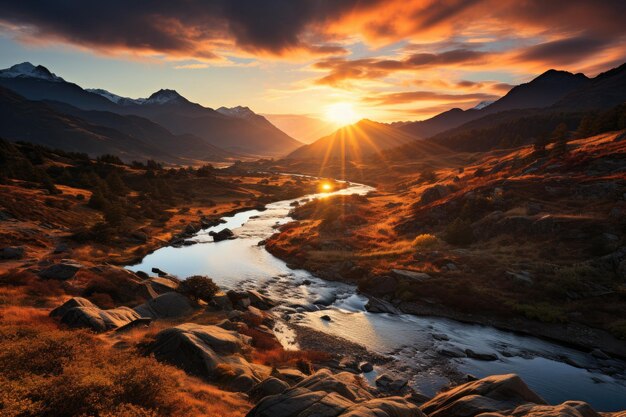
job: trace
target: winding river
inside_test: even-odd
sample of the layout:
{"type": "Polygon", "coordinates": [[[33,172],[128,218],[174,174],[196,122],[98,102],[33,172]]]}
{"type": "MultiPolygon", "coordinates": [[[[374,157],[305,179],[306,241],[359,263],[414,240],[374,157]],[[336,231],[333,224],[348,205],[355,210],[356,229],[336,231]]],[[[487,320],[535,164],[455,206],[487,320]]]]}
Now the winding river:
{"type": "Polygon", "coordinates": [[[320,279],[303,270],[293,270],[257,244],[272,235],[277,227],[292,220],[288,215],[293,202],[339,194],[366,194],[374,189],[364,185],[352,184],[346,189],[268,204],[265,211],[249,210],[223,219],[225,223],[202,231],[192,238],[198,244],[176,248],[165,247],[148,255],[138,264],[127,267],[134,271],[150,271],[154,266],[182,278],[197,274],[210,276],[223,288],[257,288],[283,303],[275,309],[278,317],[283,317],[275,329],[286,348],[297,348],[288,324],[296,323],[361,344],[373,352],[392,357],[391,363],[380,366],[366,376],[371,380],[379,373],[389,369],[408,378],[412,386],[426,395],[432,395],[447,382],[450,374],[469,374],[480,377],[492,374],[518,373],[531,388],[552,404],[570,400],[584,400],[600,411],[626,410],[626,363],[616,360],[599,360],[586,353],[543,340],[498,330],[487,326],[466,324],[442,318],[369,313],[365,310],[366,298],[358,294],[354,286],[320,279]],[[496,361],[483,361],[466,358],[453,358],[441,353],[469,349],[478,352],[498,355],[496,361]],[[234,231],[238,239],[215,242],[209,234],[227,227],[234,231]],[[329,315],[332,321],[320,320],[322,315],[329,315]]]}

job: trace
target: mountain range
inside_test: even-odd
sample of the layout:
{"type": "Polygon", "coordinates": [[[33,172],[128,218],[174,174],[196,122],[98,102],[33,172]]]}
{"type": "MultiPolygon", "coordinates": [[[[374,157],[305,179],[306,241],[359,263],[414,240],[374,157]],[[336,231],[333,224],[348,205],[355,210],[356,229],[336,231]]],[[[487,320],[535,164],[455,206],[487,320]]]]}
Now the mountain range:
{"type": "MultiPolygon", "coordinates": [[[[133,99],[119,96],[102,89],[84,89],[55,75],[43,66],[35,66],[29,63],[22,63],[0,71],[0,86],[19,94],[24,99],[31,102],[45,102],[48,107],[60,115],[69,114],[79,121],[91,125],[89,132],[97,128],[115,129],[109,136],[131,135],[135,140],[155,148],[155,155],[167,154],[165,160],[176,162],[195,154],[195,159],[206,160],[204,156],[221,159],[238,155],[275,156],[287,153],[302,145],[273,125],[262,116],[256,114],[247,108],[239,107],[232,109],[222,108],[218,111],[191,102],[173,90],[161,89],[147,98],[133,99]],[[158,131],[158,139],[151,135],[158,131]]],[[[15,125],[10,128],[14,137],[29,137],[31,141],[50,140],[34,134],[26,125],[22,130],[15,125]]],[[[72,150],[89,152],[94,146],[79,143],[72,150]]],[[[146,155],[129,148],[123,155],[142,157],[146,155]]],[[[55,147],[68,148],[68,144],[61,140],[55,147]]],[[[62,137],[61,132],[54,132],[56,136],[62,137]]]]}
{"type": "Polygon", "coordinates": [[[423,121],[387,124],[364,120],[327,134],[307,145],[303,145],[276,127],[265,117],[244,106],[213,109],[191,102],[174,90],[162,89],[145,98],[134,99],[120,96],[102,89],[85,89],[54,74],[45,67],[22,63],[0,71],[0,135],[8,139],[34,142],[57,148],[93,154],[114,153],[126,160],[152,158],[174,163],[232,160],[243,156],[270,157],[287,155],[288,160],[308,159],[320,162],[340,158],[357,161],[382,153],[404,157],[422,153],[426,149],[441,150],[481,151],[505,144],[517,145],[563,121],[575,128],[583,112],[604,110],[626,102],[626,64],[592,78],[564,71],[549,70],[527,83],[515,87],[495,102],[486,102],[467,110],[454,108],[423,121]],[[511,137],[518,133],[526,138],[511,137]],[[437,146],[426,146],[425,141],[437,146]]]}
{"type": "MultiPolygon", "coordinates": [[[[574,129],[582,117],[581,112],[605,110],[626,102],[626,64],[601,74],[593,78],[589,78],[583,74],[574,74],[566,71],[548,70],[531,81],[512,88],[506,95],[491,103],[484,103],[468,110],[454,108],[423,121],[387,124],[388,130],[371,121],[361,121],[354,125],[345,127],[289,154],[286,159],[310,159],[325,160],[339,158],[362,160],[382,151],[387,159],[412,157],[423,154],[426,141],[440,146],[431,148],[436,152],[444,148],[460,151],[484,151],[503,144],[503,138],[519,133],[526,136],[526,140],[534,134],[543,134],[552,130],[561,122],[568,122],[574,129]],[[525,131],[515,132],[515,128],[523,128],[525,131]]],[[[511,145],[522,145],[511,140],[511,145]]]]}

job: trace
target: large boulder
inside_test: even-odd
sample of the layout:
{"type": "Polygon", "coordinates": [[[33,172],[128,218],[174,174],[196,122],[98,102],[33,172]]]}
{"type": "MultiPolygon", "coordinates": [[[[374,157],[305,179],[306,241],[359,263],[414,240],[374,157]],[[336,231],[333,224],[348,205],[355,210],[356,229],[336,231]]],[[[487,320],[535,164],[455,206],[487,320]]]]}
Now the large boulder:
{"type": "Polygon", "coordinates": [[[72,328],[88,328],[98,332],[103,332],[125,326],[142,317],[133,310],[127,307],[119,307],[114,309],[102,310],[88,300],[81,298],[74,298],[69,300],[61,306],[53,310],[50,314],[52,317],[59,318],[62,323],[72,328]]]}
{"type": "Polygon", "coordinates": [[[600,415],[587,403],[579,401],[568,401],[558,405],[544,405],[528,404],[520,406],[509,412],[493,413],[485,413],[480,416],[482,417],[492,416],[495,417],[560,417],[600,417],[600,415]]]}
{"type": "Polygon", "coordinates": [[[40,277],[44,279],[48,279],[67,280],[72,278],[79,270],[83,268],[83,265],[75,261],[71,260],[64,260],[59,263],[54,264],[42,270],[39,274],[40,277]]]}
{"type": "Polygon", "coordinates": [[[183,317],[192,313],[196,308],[189,298],[177,292],[167,292],[156,297],[134,308],[135,311],[142,317],[147,317],[155,319],[164,318],[168,318],[183,317]]]}
{"type": "Polygon", "coordinates": [[[214,241],[217,242],[225,240],[234,238],[234,234],[230,229],[226,228],[218,232],[214,232],[214,231],[209,232],[209,235],[213,237],[214,241]]]}
{"type": "Polygon", "coordinates": [[[230,331],[217,326],[186,323],[181,325],[163,330],[157,334],[155,340],[147,349],[147,353],[154,354],[157,360],[169,363],[182,369],[189,373],[223,385],[228,388],[239,391],[248,391],[256,384],[269,376],[271,369],[264,366],[249,363],[241,354],[248,349],[248,338],[234,331],[230,331]]]}
{"type": "Polygon", "coordinates": [[[482,413],[497,412],[504,410],[510,410],[524,404],[546,405],[545,401],[531,390],[520,377],[514,374],[496,375],[464,384],[438,395],[433,399],[422,405],[421,410],[430,417],[472,417],[482,413]]]}
{"type": "Polygon", "coordinates": [[[267,310],[275,306],[277,304],[268,297],[262,294],[255,290],[248,290],[247,293],[250,300],[251,305],[262,310],[267,310]]]}
{"type": "Polygon", "coordinates": [[[362,385],[354,375],[346,372],[334,375],[329,370],[321,370],[280,394],[266,397],[257,404],[246,416],[251,417],[294,417],[305,416],[328,417],[424,417],[423,413],[414,405],[401,397],[379,398],[375,399],[362,385]]]}
{"type": "Polygon", "coordinates": [[[60,306],[54,309],[49,313],[50,317],[61,319],[70,309],[78,307],[98,307],[87,299],[80,297],[73,297],[64,303],[60,306]]]}
{"type": "Polygon", "coordinates": [[[251,398],[257,401],[267,396],[280,394],[289,388],[289,384],[275,377],[270,377],[255,385],[252,389],[248,394],[251,398]]]}

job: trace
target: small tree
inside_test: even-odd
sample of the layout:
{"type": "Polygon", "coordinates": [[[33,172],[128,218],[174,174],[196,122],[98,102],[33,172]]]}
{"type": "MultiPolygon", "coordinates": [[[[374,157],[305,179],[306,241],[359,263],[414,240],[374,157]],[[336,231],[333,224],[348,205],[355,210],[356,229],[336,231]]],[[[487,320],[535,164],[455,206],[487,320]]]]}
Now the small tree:
{"type": "Polygon", "coordinates": [[[181,282],[177,291],[183,294],[195,301],[202,300],[208,303],[219,290],[219,288],[212,279],[206,276],[196,275],[187,278],[181,282]]]}

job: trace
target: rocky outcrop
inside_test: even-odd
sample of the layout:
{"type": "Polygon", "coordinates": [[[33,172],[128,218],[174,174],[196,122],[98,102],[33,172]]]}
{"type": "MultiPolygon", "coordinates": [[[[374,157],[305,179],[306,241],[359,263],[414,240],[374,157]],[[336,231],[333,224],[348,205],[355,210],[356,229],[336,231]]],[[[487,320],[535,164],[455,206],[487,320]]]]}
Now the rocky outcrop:
{"type": "Polygon", "coordinates": [[[507,416],[514,417],[552,417],[556,416],[561,417],[601,417],[598,413],[590,407],[587,403],[579,401],[568,401],[558,405],[552,406],[527,404],[527,405],[520,406],[509,412],[495,413],[485,413],[480,416],[483,417],[503,417],[507,416]]]}
{"type": "Polygon", "coordinates": [[[50,314],[51,317],[60,318],[60,322],[72,328],[88,328],[98,332],[103,332],[125,326],[142,317],[133,310],[127,307],[119,307],[114,309],[102,310],[88,300],[83,298],[72,298],[61,306],[53,310],[50,314]]]}
{"type": "Polygon", "coordinates": [[[275,377],[269,377],[254,386],[248,393],[249,397],[257,401],[267,396],[280,394],[289,388],[289,384],[275,377]]]}
{"type": "Polygon", "coordinates": [[[157,360],[169,363],[182,369],[187,372],[221,384],[226,388],[238,391],[248,391],[256,384],[267,378],[270,373],[270,368],[261,365],[251,364],[241,354],[248,349],[248,338],[234,331],[230,331],[217,326],[186,323],[181,325],[163,330],[157,334],[155,340],[147,349],[147,354],[154,354],[157,360]]]}
{"type": "Polygon", "coordinates": [[[493,376],[467,383],[440,394],[420,407],[430,417],[472,417],[484,413],[498,412],[514,409],[519,406],[528,404],[541,405],[546,405],[545,401],[531,390],[516,374],[493,376]]]}
{"type": "Polygon", "coordinates": [[[167,292],[156,297],[150,300],[145,303],[134,308],[134,311],[138,313],[141,317],[147,317],[155,319],[168,318],[183,317],[192,313],[196,308],[189,298],[177,292],[167,292]]]}
{"type": "Polygon", "coordinates": [[[354,375],[346,372],[334,375],[327,370],[321,370],[280,394],[266,397],[257,404],[246,416],[251,417],[290,417],[305,416],[328,417],[423,417],[423,413],[414,405],[404,398],[396,397],[377,399],[358,382],[354,375]]]}
{"type": "Polygon", "coordinates": [[[67,280],[72,278],[84,265],[72,260],[62,260],[61,262],[50,266],[46,268],[39,272],[39,276],[44,279],[48,279],[67,280]]]}
{"type": "Polygon", "coordinates": [[[214,232],[214,231],[209,232],[209,235],[212,236],[214,241],[217,242],[229,239],[233,239],[234,238],[234,234],[230,229],[226,228],[218,232],[214,232]]]}

